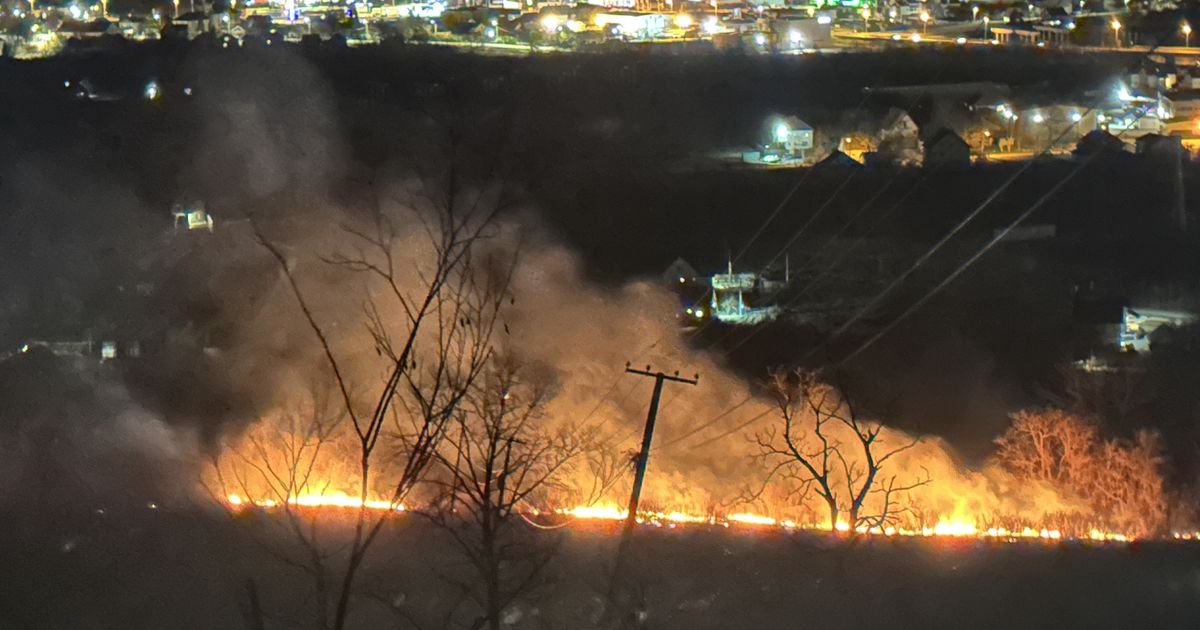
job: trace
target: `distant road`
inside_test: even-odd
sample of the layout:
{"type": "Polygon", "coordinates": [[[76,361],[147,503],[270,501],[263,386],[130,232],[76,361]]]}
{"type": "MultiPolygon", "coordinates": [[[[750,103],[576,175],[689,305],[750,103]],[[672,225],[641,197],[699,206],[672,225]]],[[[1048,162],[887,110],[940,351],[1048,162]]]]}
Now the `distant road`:
{"type": "MultiPolygon", "coordinates": [[[[851,29],[835,28],[833,32],[834,37],[849,40],[894,41],[893,36],[900,35],[900,42],[912,45],[912,35],[921,35],[919,44],[953,44],[963,33],[972,32],[982,27],[982,23],[957,22],[930,26],[926,34],[917,28],[907,31],[856,31],[851,29]]],[[[1108,46],[1047,45],[1048,48],[1071,50],[1082,52],[1103,52],[1133,54],[1145,54],[1151,52],[1151,47],[1142,45],[1108,46]]],[[[1197,46],[1160,46],[1153,49],[1154,53],[1176,56],[1200,56],[1200,40],[1197,46]]],[[[965,45],[989,45],[988,40],[967,38],[965,45]]],[[[1008,46],[1019,46],[1017,43],[1008,46]]]]}

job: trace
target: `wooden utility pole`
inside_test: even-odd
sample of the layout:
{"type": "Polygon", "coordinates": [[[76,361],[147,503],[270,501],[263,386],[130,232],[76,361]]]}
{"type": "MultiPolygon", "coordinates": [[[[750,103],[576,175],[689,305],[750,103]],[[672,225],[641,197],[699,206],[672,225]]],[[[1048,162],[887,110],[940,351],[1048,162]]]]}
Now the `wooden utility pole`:
{"type": "Polygon", "coordinates": [[[635,475],[623,535],[628,536],[632,531],[636,523],[636,515],[640,500],[640,496],[650,453],[652,438],[662,390],[665,380],[692,385],[697,385],[699,374],[691,379],[680,377],[679,372],[675,370],[674,375],[668,375],[661,371],[652,373],[649,365],[643,370],[633,369],[628,362],[625,371],[627,373],[655,378],[655,384],[650,404],[639,455],[636,462],[635,475]]]}
{"type": "Polygon", "coordinates": [[[641,448],[636,462],[635,477],[629,502],[627,515],[618,547],[607,598],[605,618],[611,620],[614,615],[618,615],[622,603],[618,596],[618,590],[625,568],[626,557],[636,522],[636,516],[651,447],[652,438],[662,390],[666,380],[692,385],[698,384],[699,374],[691,379],[680,377],[677,370],[673,375],[668,375],[663,372],[652,372],[650,365],[644,370],[633,369],[627,362],[625,372],[627,373],[655,378],[655,384],[646,421],[641,448]]]}

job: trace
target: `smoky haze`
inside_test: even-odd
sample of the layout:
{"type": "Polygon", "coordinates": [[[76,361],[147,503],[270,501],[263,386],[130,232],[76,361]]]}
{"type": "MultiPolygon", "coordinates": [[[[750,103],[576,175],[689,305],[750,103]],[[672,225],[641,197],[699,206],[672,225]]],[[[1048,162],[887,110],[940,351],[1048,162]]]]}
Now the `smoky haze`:
{"type": "MultiPolygon", "coordinates": [[[[113,394],[59,411],[55,425],[69,427],[101,422],[114,435],[145,435],[135,453],[165,453],[181,479],[196,479],[204,465],[262,418],[270,418],[324,372],[318,347],[272,259],[255,239],[254,225],[285,250],[321,323],[330,328],[367,389],[378,375],[378,358],[365,334],[361,308],[372,287],[320,260],[355,246],[345,228],[361,227],[376,203],[396,213],[439,193],[444,180],[431,176],[454,157],[479,166],[494,163],[478,147],[538,135],[537,120],[508,114],[495,102],[468,103],[453,84],[429,87],[434,96],[399,103],[394,118],[337,93],[329,78],[297,53],[253,53],[230,64],[200,55],[183,60],[175,77],[162,77],[189,120],[184,128],[170,129],[177,119],[136,111],[154,133],[94,122],[101,138],[5,164],[1,177],[6,208],[3,330],[5,347],[13,349],[29,338],[85,339],[94,334],[144,340],[141,359],[97,377],[113,394]],[[169,205],[203,200],[217,221],[214,234],[173,231],[169,205]],[[395,139],[384,160],[361,161],[345,136],[361,126],[381,128],[379,144],[395,139]],[[122,157],[156,175],[151,184],[130,184],[120,162],[88,159],[95,152],[122,157]],[[469,130],[456,152],[447,150],[448,130],[469,130]],[[464,123],[467,108],[495,126],[464,123]],[[510,138],[501,124],[511,118],[518,138],[510,138]],[[187,100],[177,95],[185,86],[195,93],[187,100]]],[[[492,247],[519,255],[504,344],[556,376],[550,416],[562,422],[595,423],[612,435],[611,448],[627,452],[638,444],[651,382],[620,373],[626,362],[701,376],[700,386],[666,389],[648,491],[651,502],[700,510],[727,505],[753,481],[746,464],[754,449],[747,437],[772,419],[757,390],[765,365],[731,370],[718,355],[696,351],[678,332],[676,295],[632,272],[598,284],[591,266],[598,258],[621,259],[626,253],[610,242],[582,244],[577,231],[539,201],[586,188],[522,180],[476,169],[463,188],[484,191],[498,179],[513,188],[533,190],[505,213],[492,247]]],[[[941,426],[904,422],[916,434],[934,429],[972,446],[971,460],[981,463],[1010,410],[1031,400],[1012,375],[998,369],[991,349],[954,330],[929,344],[872,358],[897,378],[856,377],[854,386],[868,391],[880,419],[938,416],[941,426]]],[[[950,447],[932,436],[904,467],[916,474],[919,460],[950,488],[969,483],[1017,513],[1031,508],[995,470],[968,471],[950,447]]],[[[543,154],[522,144],[530,171],[567,152],[559,145],[543,154]]],[[[417,223],[403,223],[413,261],[425,253],[417,223]]],[[[608,221],[608,206],[585,208],[584,226],[608,221]]],[[[608,128],[628,130],[636,113],[618,108],[608,128]]],[[[18,436],[38,421],[15,412],[7,421],[18,436]]],[[[19,386],[13,390],[37,403],[58,394],[19,386]]],[[[621,155],[600,155],[593,158],[614,168],[621,155]]],[[[931,501],[952,502],[949,490],[931,495],[931,501]]],[[[87,452],[92,440],[79,438],[75,447],[87,452]]],[[[612,200],[612,216],[628,215],[612,200]]],[[[706,225],[708,242],[719,225],[706,225]]],[[[64,372],[65,387],[79,386],[64,372]]]]}

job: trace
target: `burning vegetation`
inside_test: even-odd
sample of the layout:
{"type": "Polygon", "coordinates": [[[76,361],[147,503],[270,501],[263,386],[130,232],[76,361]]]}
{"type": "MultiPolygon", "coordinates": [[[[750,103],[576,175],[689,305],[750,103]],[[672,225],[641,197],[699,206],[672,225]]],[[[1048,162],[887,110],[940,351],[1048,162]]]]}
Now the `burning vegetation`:
{"type": "Polygon", "coordinates": [[[308,361],[322,366],[289,383],[275,408],[242,432],[229,435],[212,460],[205,484],[224,504],[239,511],[252,506],[280,509],[291,535],[305,539],[316,530],[303,526],[326,508],[339,508],[356,523],[345,582],[334,590],[350,591],[354,569],[391,513],[410,511],[429,517],[448,532],[465,554],[497,583],[504,539],[580,521],[625,519],[644,404],[637,381],[600,387],[623,358],[695,366],[707,376],[697,391],[668,392],[637,519],[666,526],[779,527],[881,535],[932,535],[1120,541],[1169,534],[1160,449],[1150,432],[1129,441],[1106,439],[1085,419],[1052,409],[1019,412],[990,460],[972,469],[937,438],[907,435],[866,416],[832,374],[787,371],[752,389],[679,339],[669,320],[651,315],[670,299],[654,286],[636,285],[616,293],[584,289],[572,257],[498,219],[507,199],[501,186],[465,194],[450,186],[376,206],[365,221],[348,222],[341,235],[286,244],[265,225],[255,227],[260,244],[275,260],[284,290],[274,296],[294,311],[313,346],[308,361]]]}

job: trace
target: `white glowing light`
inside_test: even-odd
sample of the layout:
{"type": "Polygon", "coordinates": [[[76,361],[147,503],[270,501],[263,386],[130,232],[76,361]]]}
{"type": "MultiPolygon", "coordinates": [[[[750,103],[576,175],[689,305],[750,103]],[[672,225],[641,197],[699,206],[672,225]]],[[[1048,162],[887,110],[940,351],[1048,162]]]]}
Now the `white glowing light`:
{"type": "Polygon", "coordinates": [[[910,40],[914,43],[919,43],[923,40],[922,39],[921,35],[915,33],[911,35],[910,40]]]}
{"type": "Polygon", "coordinates": [[[694,20],[689,14],[677,14],[674,19],[674,23],[678,28],[686,30],[690,28],[694,25],[694,20]]]}
{"type": "Polygon", "coordinates": [[[1078,122],[1082,119],[1082,115],[1078,112],[1074,112],[1071,114],[1071,118],[1072,122],[1078,122]]]}
{"type": "Polygon", "coordinates": [[[555,15],[547,15],[541,19],[541,26],[548,32],[557,32],[561,24],[561,19],[555,15]]]}
{"type": "Polygon", "coordinates": [[[761,33],[756,33],[754,36],[754,42],[757,46],[762,47],[766,46],[767,40],[765,34],[761,33]]]}
{"type": "Polygon", "coordinates": [[[794,45],[798,45],[802,40],[802,36],[800,32],[794,30],[789,32],[789,41],[794,45]]]}
{"type": "Polygon", "coordinates": [[[961,45],[966,44],[967,40],[965,37],[961,37],[956,38],[955,43],[961,45]]]}
{"type": "Polygon", "coordinates": [[[790,132],[789,126],[781,122],[777,124],[774,130],[774,134],[776,141],[781,143],[786,142],[790,132]]]}
{"type": "Polygon", "coordinates": [[[828,25],[832,23],[832,17],[827,15],[821,15],[817,17],[817,23],[821,25],[828,25]]]}
{"type": "Polygon", "coordinates": [[[146,85],[143,92],[145,98],[149,100],[156,100],[160,97],[161,93],[158,83],[154,80],[150,80],[146,85]]]}
{"type": "Polygon", "coordinates": [[[1040,113],[1035,113],[1032,117],[1032,121],[1035,123],[1040,123],[1044,122],[1044,116],[1040,113]]]}

